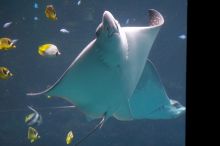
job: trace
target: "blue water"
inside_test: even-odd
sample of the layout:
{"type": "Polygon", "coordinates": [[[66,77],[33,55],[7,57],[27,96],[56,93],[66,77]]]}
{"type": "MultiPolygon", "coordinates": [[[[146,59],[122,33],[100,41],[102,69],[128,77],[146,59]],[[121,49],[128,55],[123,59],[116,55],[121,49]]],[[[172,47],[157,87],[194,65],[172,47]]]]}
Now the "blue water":
{"type": "MultiPolygon", "coordinates": [[[[85,46],[89,42],[95,37],[95,30],[101,19],[104,10],[109,10],[119,22],[123,26],[145,26],[147,23],[147,10],[152,8],[157,10],[164,16],[165,22],[160,31],[154,44],[149,57],[156,66],[169,96],[174,99],[185,105],[186,44],[186,39],[180,39],[179,35],[186,35],[187,23],[187,1],[165,0],[140,0],[136,1],[132,0],[81,0],[80,4],[77,0],[1,0],[0,11],[0,37],[7,37],[19,40],[16,44],[17,48],[9,51],[0,52],[0,66],[7,66],[14,75],[11,79],[5,81],[0,79],[0,146],[26,146],[30,145],[43,146],[64,146],[66,133],[70,130],[74,131],[75,137],[73,143],[88,132],[98,121],[96,120],[88,122],[83,114],[76,109],[56,109],[38,110],[43,117],[43,123],[37,129],[41,137],[38,141],[32,144],[27,139],[27,131],[28,127],[24,122],[24,116],[30,112],[27,108],[27,104],[36,107],[45,107],[69,105],[69,103],[58,98],[50,99],[43,97],[28,97],[24,94],[29,91],[38,91],[44,89],[56,80],[85,46]],[[52,43],[57,45],[63,55],[56,58],[43,58],[37,54],[38,46],[45,43],[52,43]],[[53,4],[56,10],[58,19],[57,21],[51,21],[46,18],[44,13],[45,7],[49,4],[53,4]],[[71,32],[68,34],[62,34],[59,30],[64,27],[71,32]],[[2,27],[5,23],[10,21],[14,22],[7,28],[2,27]],[[38,9],[35,7],[37,2],[38,9]],[[12,111],[14,109],[18,110],[12,111]]],[[[110,118],[101,129],[80,145],[84,146],[185,146],[185,114],[177,119],[165,120],[141,120],[125,122],[110,118]]]]}

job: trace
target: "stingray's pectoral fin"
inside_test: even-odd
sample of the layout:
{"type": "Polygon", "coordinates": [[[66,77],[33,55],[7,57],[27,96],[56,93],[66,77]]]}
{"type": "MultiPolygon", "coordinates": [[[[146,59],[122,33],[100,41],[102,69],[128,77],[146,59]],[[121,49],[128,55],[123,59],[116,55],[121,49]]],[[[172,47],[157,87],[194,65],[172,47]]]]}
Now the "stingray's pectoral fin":
{"type": "Polygon", "coordinates": [[[164,88],[154,65],[148,60],[145,66],[145,68],[139,82],[133,95],[129,101],[130,111],[134,119],[141,119],[145,118],[150,119],[166,119],[175,118],[185,113],[185,107],[183,106],[178,102],[174,100],[169,99],[164,88]]]}
{"type": "Polygon", "coordinates": [[[169,99],[163,86],[155,67],[153,66],[152,62],[148,60],[145,66],[144,70],[137,86],[131,98],[129,99],[127,105],[126,103],[122,104],[119,110],[114,115],[114,117],[120,120],[145,119],[166,119],[175,118],[185,113],[185,107],[183,106],[178,102],[174,100],[169,99]]]}

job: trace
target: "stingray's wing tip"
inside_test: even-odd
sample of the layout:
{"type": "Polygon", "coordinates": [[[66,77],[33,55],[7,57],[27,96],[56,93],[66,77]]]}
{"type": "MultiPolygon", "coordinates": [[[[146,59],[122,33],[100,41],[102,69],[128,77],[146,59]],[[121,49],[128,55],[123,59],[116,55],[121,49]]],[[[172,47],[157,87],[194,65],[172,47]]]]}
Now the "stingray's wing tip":
{"type": "Polygon", "coordinates": [[[26,93],[27,96],[36,96],[36,93],[26,93]]]}
{"type": "Polygon", "coordinates": [[[41,95],[46,93],[53,88],[53,86],[43,91],[39,92],[34,92],[26,93],[27,96],[34,96],[41,95]]]}
{"type": "Polygon", "coordinates": [[[44,94],[46,92],[39,92],[35,93],[26,93],[27,96],[35,96],[44,94]]]}
{"type": "Polygon", "coordinates": [[[149,25],[152,26],[160,26],[164,24],[164,18],[163,17],[157,10],[153,9],[149,9],[148,11],[149,19],[149,25]]]}

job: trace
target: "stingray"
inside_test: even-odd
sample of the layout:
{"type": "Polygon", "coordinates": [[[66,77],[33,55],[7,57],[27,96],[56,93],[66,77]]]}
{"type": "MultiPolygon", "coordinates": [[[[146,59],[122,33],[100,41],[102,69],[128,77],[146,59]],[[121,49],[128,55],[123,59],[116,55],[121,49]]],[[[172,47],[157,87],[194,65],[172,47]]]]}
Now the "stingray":
{"type": "Polygon", "coordinates": [[[148,59],[151,48],[161,27],[164,23],[164,20],[161,14],[155,10],[152,9],[148,10],[149,18],[149,22],[148,26],[140,27],[121,27],[119,23],[109,11],[105,11],[103,14],[101,23],[97,26],[95,39],[90,42],[73,61],[71,64],[56,82],[50,87],[44,91],[33,93],[27,93],[27,95],[33,96],[43,94],[53,96],[64,97],[70,101],[85,114],[88,119],[93,119],[102,118],[101,122],[89,133],[86,137],[93,133],[97,128],[102,126],[104,122],[110,117],[114,117],[119,120],[123,121],[127,121],[139,119],[169,119],[178,117],[185,112],[185,107],[181,105],[178,101],[172,100],[167,95],[164,87],[156,69],[152,62],[148,59]]]}

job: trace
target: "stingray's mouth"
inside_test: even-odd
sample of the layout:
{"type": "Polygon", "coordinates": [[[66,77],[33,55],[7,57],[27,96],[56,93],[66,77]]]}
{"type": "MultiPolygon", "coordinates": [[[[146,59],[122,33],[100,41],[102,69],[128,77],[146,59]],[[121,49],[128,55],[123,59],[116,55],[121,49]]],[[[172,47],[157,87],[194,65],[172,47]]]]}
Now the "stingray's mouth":
{"type": "Polygon", "coordinates": [[[108,33],[108,37],[112,37],[114,34],[118,34],[119,32],[118,25],[116,21],[118,20],[115,20],[115,24],[114,28],[109,28],[111,29],[107,28],[108,33]]]}
{"type": "Polygon", "coordinates": [[[104,26],[108,32],[108,36],[110,37],[114,34],[119,33],[119,26],[118,22],[109,11],[105,11],[103,14],[103,21],[102,19],[104,26]]]}

